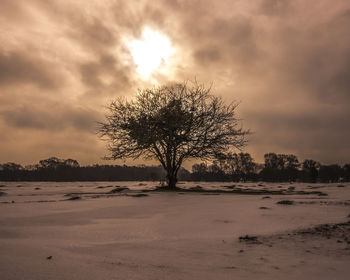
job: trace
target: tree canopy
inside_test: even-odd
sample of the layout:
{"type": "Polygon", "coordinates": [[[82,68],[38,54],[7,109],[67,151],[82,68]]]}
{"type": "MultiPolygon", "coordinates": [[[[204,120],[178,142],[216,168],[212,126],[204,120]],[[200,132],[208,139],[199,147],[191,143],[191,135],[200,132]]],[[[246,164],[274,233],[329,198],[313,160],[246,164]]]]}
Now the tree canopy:
{"type": "Polygon", "coordinates": [[[177,179],[177,174],[184,160],[191,158],[198,158],[206,160],[215,158],[219,155],[227,152],[233,148],[242,148],[246,143],[246,136],[248,132],[241,127],[240,121],[236,116],[237,103],[225,104],[221,98],[210,94],[211,89],[199,84],[180,83],[140,90],[134,99],[129,101],[121,98],[114,101],[107,107],[108,111],[105,122],[100,123],[99,136],[109,142],[108,148],[110,152],[109,159],[131,158],[136,159],[141,157],[147,159],[153,158],[158,160],[167,173],[168,186],[174,189],[177,179]]]}

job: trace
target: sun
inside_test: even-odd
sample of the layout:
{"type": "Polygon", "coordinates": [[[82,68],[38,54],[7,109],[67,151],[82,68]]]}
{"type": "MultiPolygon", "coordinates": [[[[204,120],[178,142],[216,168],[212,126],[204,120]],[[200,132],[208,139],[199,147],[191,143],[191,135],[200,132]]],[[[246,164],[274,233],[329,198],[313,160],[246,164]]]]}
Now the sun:
{"type": "Polygon", "coordinates": [[[169,60],[170,56],[175,52],[168,37],[156,31],[147,28],[143,30],[141,38],[137,40],[133,40],[129,42],[129,48],[134,61],[137,66],[137,69],[140,75],[144,78],[148,78],[153,73],[157,71],[165,70],[168,65],[169,67],[169,60]]]}

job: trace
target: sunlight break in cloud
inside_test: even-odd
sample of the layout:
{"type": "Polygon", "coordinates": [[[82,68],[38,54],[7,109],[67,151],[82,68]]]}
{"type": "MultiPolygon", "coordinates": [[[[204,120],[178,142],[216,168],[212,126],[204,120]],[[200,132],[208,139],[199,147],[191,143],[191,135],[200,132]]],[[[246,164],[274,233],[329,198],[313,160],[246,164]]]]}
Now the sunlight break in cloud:
{"type": "Polygon", "coordinates": [[[129,45],[132,56],[137,67],[138,72],[143,78],[147,78],[155,71],[159,70],[163,70],[165,66],[169,63],[169,57],[175,52],[168,38],[164,35],[160,33],[147,28],[143,30],[141,39],[129,41],[129,45]]]}

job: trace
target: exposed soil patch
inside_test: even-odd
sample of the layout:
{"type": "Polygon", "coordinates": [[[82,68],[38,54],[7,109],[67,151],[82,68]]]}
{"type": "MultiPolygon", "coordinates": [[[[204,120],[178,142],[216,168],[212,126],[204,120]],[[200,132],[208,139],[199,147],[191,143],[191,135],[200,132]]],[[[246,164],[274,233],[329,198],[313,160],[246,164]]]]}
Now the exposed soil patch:
{"type": "Polygon", "coordinates": [[[201,192],[202,191],[206,191],[200,186],[194,186],[196,187],[192,187],[187,190],[192,191],[197,191],[201,192]]]}
{"type": "Polygon", "coordinates": [[[269,190],[265,189],[243,188],[236,188],[225,190],[219,189],[215,189],[211,190],[205,189],[200,186],[195,186],[197,187],[192,187],[188,189],[181,188],[177,187],[172,189],[164,187],[158,187],[151,191],[155,191],[170,192],[176,191],[177,192],[190,192],[211,193],[215,193],[236,194],[259,195],[318,195],[327,196],[327,194],[319,191],[304,191],[284,190],[269,190]]]}
{"type": "Polygon", "coordinates": [[[262,244],[258,239],[258,237],[256,236],[252,236],[246,235],[244,236],[240,236],[239,239],[240,242],[243,242],[251,244],[262,244]]]}
{"type": "Polygon", "coordinates": [[[331,224],[322,224],[308,229],[296,231],[295,234],[304,235],[318,235],[323,236],[327,238],[334,237],[339,238],[338,240],[341,239],[348,244],[350,244],[350,221],[349,221],[345,223],[331,224]]]}
{"type": "Polygon", "coordinates": [[[107,193],[108,194],[118,193],[124,191],[129,191],[130,189],[126,187],[116,187],[116,188],[112,190],[107,193]]]}
{"type": "Polygon", "coordinates": [[[278,201],[277,204],[288,205],[293,205],[294,203],[294,201],[290,200],[280,200],[282,201],[278,201]]]}
{"type": "Polygon", "coordinates": [[[328,205],[345,206],[350,206],[350,201],[325,201],[321,200],[323,201],[299,201],[294,203],[301,204],[313,204],[328,205]]]}
{"type": "Polygon", "coordinates": [[[247,235],[238,237],[240,242],[244,242],[250,244],[264,244],[270,247],[274,244],[273,243],[279,240],[285,240],[284,242],[288,242],[285,239],[299,238],[303,239],[307,238],[311,238],[313,239],[317,237],[321,238],[330,239],[334,239],[336,243],[341,243],[345,245],[345,249],[350,251],[350,221],[347,222],[334,224],[324,224],[318,225],[314,227],[303,229],[296,230],[291,232],[267,236],[251,236],[247,235]]]}
{"type": "Polygon", "coordinates": [[[232,185],[227,185],[221,186],[225,188],[232,189],[236,187],[236,185],[234,184],[232,185]]]}
{"type": "Polygon", "coordinates": [[[145,197],[150,196],[148,194],[140,193],[136,194],[128,194],[125,196],[136,197],[145,197]]]}
{"type": "Polygon", "coordinates": [[[72,197],[71,197],[65,200],[81,200],[81,197],[79,196],[74,196],[72,197]]]}
{"type": "MultiPolygon", "coordinates": [[[[107,185],[109,186],[99,186],[95,188],[100,189],[101,189],[113,187],[112,185],[107,185]]],[[[116,188],[120,186],[115,186],[116,188]]]]}

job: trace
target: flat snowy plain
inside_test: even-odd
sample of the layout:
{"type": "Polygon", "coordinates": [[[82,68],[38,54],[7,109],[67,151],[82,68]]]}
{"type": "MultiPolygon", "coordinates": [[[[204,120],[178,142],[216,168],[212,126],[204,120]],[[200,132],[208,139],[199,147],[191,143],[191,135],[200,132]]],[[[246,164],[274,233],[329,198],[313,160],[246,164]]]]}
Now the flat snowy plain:
{"type": "Polygon", "coordinates": [[[1,280],[18,279],[85,279],[249,279],[349,279],[350,271],[350,183],[327,184],[285,183],[222,183],[186,182],[178,185],[182,188],[198,187],[196,192],[177,191],[173,192],[152,191],[158,182],[0,182],[0,276],[1,280]],[[198,191],[199,186],[206,190],[220,190],[228,193],[198,191]],[[282,200],[289,200],[291,204],[277,204],[282,200]],[[232,193],[232,189],[243,192],[232,193]],[[329,224],[322,227],[316,227],[321,224],[329,224]],[[246,189],[251,194],[243,194],[246,189]]]}

